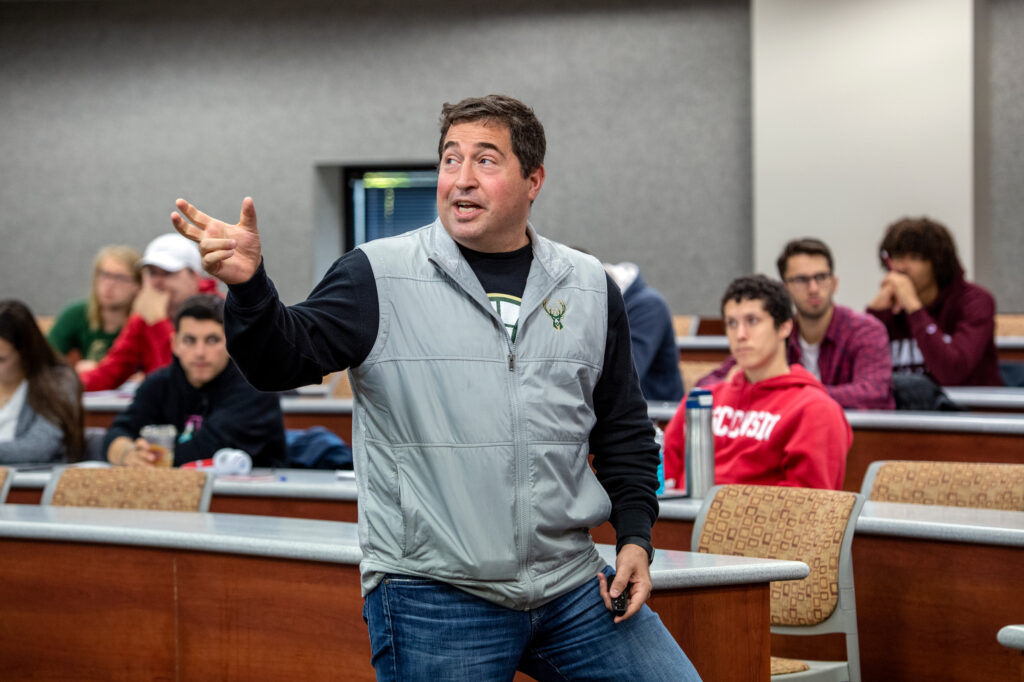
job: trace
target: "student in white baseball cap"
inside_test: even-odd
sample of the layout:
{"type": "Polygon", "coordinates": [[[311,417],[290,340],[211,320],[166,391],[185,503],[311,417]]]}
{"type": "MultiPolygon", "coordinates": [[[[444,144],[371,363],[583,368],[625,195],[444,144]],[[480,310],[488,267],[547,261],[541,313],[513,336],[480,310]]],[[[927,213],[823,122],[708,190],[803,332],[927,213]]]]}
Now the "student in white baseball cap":
{"type": "Polygon", "coordinates": [[[189,269],[198,274],[202,272],[200,254],[195,243],[175,232],[163,234],[157,237],[150,242],[139,262],[139,267],[152,266],[168,272],[177,272],[185,268],[189,269]]]}
{"type": "Polygon", "coordinates": [[[109,390],[119,386],[138,372],[149,373],[170,363],[172,358],[171,341],[174,331],[171,319],[181,304],[189,297],[215,287],[215,283],[203,278],[200,255],[196,244],[177,233],[166,233],[155,238],[147,246],[138,264],[142,275],[142,289],[135,299],[130,317],[105,358],[93,369],[79,374],[86,391],[109,390]]]}

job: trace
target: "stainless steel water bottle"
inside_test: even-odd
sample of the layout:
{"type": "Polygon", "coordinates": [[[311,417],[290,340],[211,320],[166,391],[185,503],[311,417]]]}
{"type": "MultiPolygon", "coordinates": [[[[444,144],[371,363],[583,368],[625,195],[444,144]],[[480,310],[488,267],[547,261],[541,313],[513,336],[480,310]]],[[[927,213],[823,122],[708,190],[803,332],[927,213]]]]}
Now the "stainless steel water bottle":
{"type": "Polygon", "coordinates": [[[685,465],[687,494],[692,498],[703,498],[711,487],[715,485],[714,455],[714,444],[712,430],[712,415],[713,399],[710,391],[698,388],[692,388],[685,402],[685,465]]]}

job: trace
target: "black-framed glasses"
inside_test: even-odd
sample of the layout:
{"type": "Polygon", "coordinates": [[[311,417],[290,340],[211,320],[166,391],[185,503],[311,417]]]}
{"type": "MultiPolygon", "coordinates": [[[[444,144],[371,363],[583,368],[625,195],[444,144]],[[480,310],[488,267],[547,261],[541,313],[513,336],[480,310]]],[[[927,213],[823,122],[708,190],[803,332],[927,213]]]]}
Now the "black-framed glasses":
{"type": "Polygon", "coordinates": [[[785,283],[803,287],[809,286],[812,280],[818,285],[821,286],[825,284],[832,276],[832,272],[820,272],[809,276],[805,275],[798,275],[787,278],[785,283]]]}

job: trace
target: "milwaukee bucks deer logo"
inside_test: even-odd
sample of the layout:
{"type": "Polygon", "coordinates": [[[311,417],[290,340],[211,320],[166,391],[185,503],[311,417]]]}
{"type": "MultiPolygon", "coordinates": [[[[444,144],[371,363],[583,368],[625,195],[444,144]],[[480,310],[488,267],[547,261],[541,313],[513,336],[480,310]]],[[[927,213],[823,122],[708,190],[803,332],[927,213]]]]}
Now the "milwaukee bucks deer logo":
{"type": "Polygon", "coordinates": [[[561,330],[564,328],[561,320],[566,311],[566,305],[564,301],[560,300],[557,301],[557,306],[549,307],[547,298],[542,303],[542,307],[552,320],[554,329],[561,330]]]}

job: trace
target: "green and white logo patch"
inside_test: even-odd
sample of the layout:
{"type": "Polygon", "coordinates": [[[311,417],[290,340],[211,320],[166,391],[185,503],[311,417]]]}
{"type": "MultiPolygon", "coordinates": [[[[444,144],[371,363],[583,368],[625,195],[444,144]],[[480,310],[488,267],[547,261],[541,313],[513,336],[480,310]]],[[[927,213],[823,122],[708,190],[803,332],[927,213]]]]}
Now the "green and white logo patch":
{"type": "Polygon", "coordinates": [[[513,344],[516,340],[516,336],[518,328],[519,315],[522,301],[521,298],[503,294],[487,294],[492,306],[502,320],[513,344]]]}

